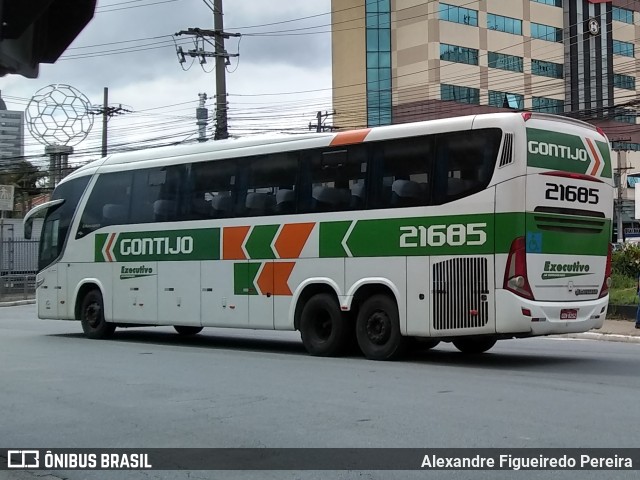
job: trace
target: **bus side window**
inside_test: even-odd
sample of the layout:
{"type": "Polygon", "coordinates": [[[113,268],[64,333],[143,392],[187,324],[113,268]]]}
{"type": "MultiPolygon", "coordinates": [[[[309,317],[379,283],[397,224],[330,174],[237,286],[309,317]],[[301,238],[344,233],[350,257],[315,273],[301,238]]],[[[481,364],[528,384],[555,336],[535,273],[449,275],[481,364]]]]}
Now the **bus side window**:
{"type": "Polygon", "coordinates": [[[242,165],[241,185],[238,191],[238,216],[261,216],[277,214],[295,213],[295,189],[298,173],[298,154],[291,152],[283,152],[248,158],[242,165]]]}
{"type": "Polygon", "coordinates": [[[184,174],[184,165],[144,169],[135,172],[134,177],[130,223],[145,223],[175,221],[179,219],[178,215],[184,174]]]}
{"type": "Polygon", "coordinates": [[[100,174],[91,192],[84,209],[76,237],[79,238],[100,228],[111,225],[129,224],[133,171],[119,172],[100,174]]]}
{"type": "Polygon", "coordinates": [[[183,212],[185,219],[190,220],[217,218],[226,218],[234,216],[234,200],[236,193],[236,174],[237,166],[234,161],[220,160],[195,163],[190,166],[190,188],[183,212]]]}
{"type": "Polygon", "coordinates": [[[307,207],[307,211],[316,212],[342,211],[367,208],[367,191],[366,187],[367,171],[367,149],[362,145],[348,145],[322,151],[320,155],[312,154],[307,159],[305,167],[309,168],[311,188],[311,200],[307,207]]]}
{"type": "Polygon", "coordinates": [[[381,145],[371,143],[374,176],[377,180],[373,188],[373,195],[372,204],[374,208],[397,208],[429,205],[431,197],[431,180],[433,165],[433,138],[428,136],[389,141],[381,145]]]}
{"type": "Polygon", "coordinates": [[[441,204],[456,200],[473,194],[485,189],[491,179],[496,162],[502,136],[501,129],[482,129],[438,135],[437,141],[436,184],[434,191],[434,199],[436,204],[441,204]]]}

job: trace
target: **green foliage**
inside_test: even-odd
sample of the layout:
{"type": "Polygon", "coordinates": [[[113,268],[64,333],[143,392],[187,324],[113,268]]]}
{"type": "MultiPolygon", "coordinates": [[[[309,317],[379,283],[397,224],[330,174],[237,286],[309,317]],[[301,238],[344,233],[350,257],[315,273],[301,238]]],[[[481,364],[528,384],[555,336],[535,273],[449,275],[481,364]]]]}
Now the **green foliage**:
{"type": "Polygon", "coordinates": [[[629,243],[625,243],[622,249],[613,253],[612,258],[612,271],[614,275],[616,274],[633,279],[637,278],[640,273],[640,246],[629,243]]]}
{"type": "Polygon", "coordinates": [[[634,305],[638,303],[638,299],[636,291],[637,287],[636,278],[627,276],[614,272],[612,276],[612,286],[611,284],[609,303],[617,305],[634,305]]]}

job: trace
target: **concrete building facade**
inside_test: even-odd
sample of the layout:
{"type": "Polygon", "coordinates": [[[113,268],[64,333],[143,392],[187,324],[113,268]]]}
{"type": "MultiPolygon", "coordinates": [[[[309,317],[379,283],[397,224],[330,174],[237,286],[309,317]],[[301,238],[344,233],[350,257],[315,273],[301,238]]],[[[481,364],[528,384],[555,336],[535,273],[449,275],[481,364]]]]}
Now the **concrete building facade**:
{"type": "Polygon", "coordinates": [[[0,166],[7,165],[13,161],[21,159],[24,154],[24,112],[8,110],[0,91],[0,166]]]}
{"type": "MultiPolygon", "coordinates": [[[[640,54],[635,42],[640,36],[640,0],[332,0],[333,68],[333,100],[336,113],[335,125],[340,128],[355,128],[479,113],[525,110],[569,115],[601,126],[620,151],[620,169],[623,187],[628,185],[625,175],[640,172],[640,130],[637,124],[640,54]]],[[[634,190],[623,188],[622,197],[632,199],[634,190]]]]}

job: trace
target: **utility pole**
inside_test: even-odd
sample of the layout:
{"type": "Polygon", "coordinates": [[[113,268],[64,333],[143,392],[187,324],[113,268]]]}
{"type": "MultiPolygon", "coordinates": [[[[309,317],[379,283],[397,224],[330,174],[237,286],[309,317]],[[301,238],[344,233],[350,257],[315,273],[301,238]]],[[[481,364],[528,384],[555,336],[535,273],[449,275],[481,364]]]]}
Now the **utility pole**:
{"type": "Polygon", "coordinates": [[[103,158],[107,155],[108,147],[108,142],[107,125],[110,118],[116,115],[121,115],[127,113],[131,113],[131,110],[123,108],[121,104],[117,107],[112,107],[108,106],[108,87],[104,87],[103,96],[103,105],[96,107],[88,112],[94,115],[102,115],[102,150],[101,154],[103,158]]]}
{"type": "Polygon", "coordinates": [[[215,41],[216,81],[216,126],[214,140],[224,139],[228,138],[227,111],[226,72],[226,51],[224,47],[223,19],[222,4],[222,0],[214,0],[214,31],[216,32],[215,41]]]}
{"type": "Polygon", "coordinates": [[[175,36],[186,35],[191,35],[195,37],[195,48],[186,52],[181,47],[177,47],[177,52],[180,64],[185,62],[185,55],[195,58],[200,58],[200,64],[205,65],[207,57],[215,57],[216,93],[216,124],[214,136],[214,141],[228,138],[227,102],[226,81],[226,66],[230,64],[229,57],[239,57],[239,54],[228,54],[225,48],[225,40],[231,37],[241,37],[240,33],[224,33],[222,0],[213,0],[214,30],[195,28],[179,31],[175,36]],[[214,53],[208,52],[204,49],[204,43],[207,37],[212,37],[214,41],[214,53]]]}
{"type": "Polygon", "coordinates": [[[627,167],[622,168],[621,155],[622,149],[619,142],[627,142],[632,140],[629,138],[619,138],[611,141],[613,150],[617,153],[617,173],[618,183],[617,187],[616,210],[615,208],[617,219],[617,243],[624,243],[624,233],[622,217],[623,205],[623,187],[622,174],[623,170],[628,170],[627,167]]]}
{"type": "Polygon", "coordinates": [[[325,121],[331,116],[335,115],[335,109],[332,113],[326,112],[323,115],[322,111],[318,111],[316,117],[316,124],[309,123],[309,130],[315,129],[318,134],[325,131],[334,131],[334,126],[328,126],[324,125],[325,121]]]}

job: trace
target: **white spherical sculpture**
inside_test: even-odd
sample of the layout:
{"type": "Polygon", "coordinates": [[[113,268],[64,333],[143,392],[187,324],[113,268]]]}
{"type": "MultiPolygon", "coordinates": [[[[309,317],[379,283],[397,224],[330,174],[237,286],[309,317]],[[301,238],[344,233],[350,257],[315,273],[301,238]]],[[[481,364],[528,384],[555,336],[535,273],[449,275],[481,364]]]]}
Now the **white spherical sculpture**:
{"type": "Polygon", "coordinates": [[[36,140],[45,145],[59,145],[72,146],[76,145],[86,138],[93,125],[94,117],[91,113],[91,105],[87,97],[74,87],[68,85],[58,84],[45,87],[37,91],[29,103],[26,110],[26,120],[29,131],[36,140]]]}

